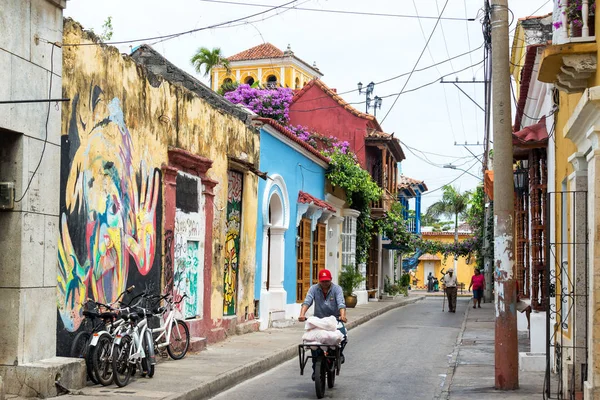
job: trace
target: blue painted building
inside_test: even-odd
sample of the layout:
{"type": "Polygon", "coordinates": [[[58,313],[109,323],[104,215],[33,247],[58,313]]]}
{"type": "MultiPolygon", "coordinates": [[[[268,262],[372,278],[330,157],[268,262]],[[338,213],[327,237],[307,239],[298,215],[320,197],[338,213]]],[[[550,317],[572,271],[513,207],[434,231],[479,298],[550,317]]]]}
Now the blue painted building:
{"type": "MultiPolygon", "coordinates": [[[[420,235],[421,233],[421,199],[422,193],[426,192],[428,189],[424,181],[420,181],[401,175],[398,184],[398,199],[404,208],[404,218],[407,220],[409,228],[411,232],[420,235]],[[415,199],[414,203],[415,211],[414,216],[409,216],[410,204],[410,199],[415,199]]],[[[418,259],[422,254],[422,250],[418,249],[412,257],[402,259],[402,266],[403,270],[407,271],[417,266],[419,261],[418,259]]]]}
{"type": "Polygon", "coordinates": [[[267,179],[259,181],[258,194],[257,242],[257,251],[255,283],[255,298],[258,302],[258,309],[261,329],[266,329],[275,321],[298,316],[300,304],[317,271],[325,267],[327,236],[331,234],[327,224],[336,209],[323,200],[325,195],[325,174],[329,160],[313,148],[299,139],[290,131],[276,122],[265,118],[258,118],[254,121],[260,124],[260,169],[267,173],[267,179]]]}

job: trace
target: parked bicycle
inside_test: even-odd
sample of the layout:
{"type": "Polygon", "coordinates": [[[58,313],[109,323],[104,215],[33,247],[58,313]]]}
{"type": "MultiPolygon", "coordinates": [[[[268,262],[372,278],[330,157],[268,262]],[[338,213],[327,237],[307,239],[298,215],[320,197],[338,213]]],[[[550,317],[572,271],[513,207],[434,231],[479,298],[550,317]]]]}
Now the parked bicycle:
{"type": "Polygon", "coordinates": [[[98,332],[104,331],[110,328],[116,317],[113,307],[126,293],[131,293],[135,287],[132,285],[119,295],[114,303],[106,305],[89,299],[85,306],[93,310],[84,310],[83,314],[85,318],[83,326],[79,333],[75,337],[71,346],[70,357],[80,358],[84,358],[86,363],[86,369],[89,380],[96,384],[100,382],[97,373],[94,372],[93,361],[93,349],[98,332]],[[103,309],[107,311],[99,311],[103,309]]]}
{"type": "Polygon", "coordinates": [[[158,297],[158,304],[164,300],[166,304],[164,306],[153,309],[153,313],[157,316],[164,319],[164,323],[160,327],[151,329],[154,337],[155,335],[154,343],[157,353],[165,349],[170,357],[175,360],[180,360],[185,356],[189,348],[190,340],[189,329],[187,325],[184,321],[175,318],[176,306],[186,298],[188,294],[185,294],[175,303],[171,294],[167,294],[158,297]]]}

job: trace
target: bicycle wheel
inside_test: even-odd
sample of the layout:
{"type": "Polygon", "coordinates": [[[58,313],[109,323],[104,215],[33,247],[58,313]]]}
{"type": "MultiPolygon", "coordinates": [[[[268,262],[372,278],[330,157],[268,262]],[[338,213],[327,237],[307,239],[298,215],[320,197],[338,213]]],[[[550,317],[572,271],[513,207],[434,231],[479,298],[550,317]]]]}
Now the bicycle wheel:
{"type": "Polygon", "coordinates": [[[114,345],[112,360],[113,379],[115,384],[120,387],[123,387],[127,385],[131,377],[132,372],[131,365],[129,362],[129,357],[132,344],[132,338],[128,335],[124,335],[121,339],[120,343],[114,345]]]}
{"type": "Polygon", "coordinates": [[[110,385],[113,381],[113,376],[111,359],[112,343],[112,337],[108,334],[102,334],[97,343],[92,349],[93,371],[98,382],[104,386],[110,385]]]}
{"type": "Polygon", "coordinates": [[[150,345],[154,345],[148,341],[152,338],[148,331],[143,340],[143,345],[145,356],[141,361],[142,372],[142,376],[147,376],[152,379],[155,371],[155,365],[152,364],[150,358],[151,355],[150,350],[150,345]]]}
{"type": "Polygon", "coordinates": [[[70,356],[74,358],[84,358],[87,350],[87,346],[89,343],[91,335],[88,331],[80,331],[75,337],[72,343],[70,352],[70,356]]]}
{"type": "Polygon", "coordinates": [[[336,360],[328,359],[327,360],[327,384],[330,389],[334,387],[336,374],[336,360]]]}
{"type": "Polygon", "coordinates": [[[319,356],[315,363],[315,384],[316,394],[319,399],[323,398],[325,393],[326,369],[326,362],[324,356],[319,356]]]}
{"type": "Polygon", "coordinates": [[[180,320],[174,320],[172,326],[170,338],[170,343],[167,347],[167,351],[169,355],[172,359],[177,360],[182,359],[186,354],[189,348],[190,339],[189,334],[189,329],[187,325],[184,321],[180,320]]]}

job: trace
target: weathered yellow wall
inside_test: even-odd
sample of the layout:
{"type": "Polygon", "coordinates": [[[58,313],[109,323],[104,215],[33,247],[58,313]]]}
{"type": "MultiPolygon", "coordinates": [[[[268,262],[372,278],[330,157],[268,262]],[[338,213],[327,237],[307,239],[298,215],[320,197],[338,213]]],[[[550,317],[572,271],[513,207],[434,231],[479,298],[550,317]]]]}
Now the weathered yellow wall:
{"type": "MultiPolygon", "coordinates": [[[[216,180],[213,243],[205,243],[213,248],[211,287],[211,318],[216,321],[223,317],[224,256],[223,252],[226,230],[228,156],[247,157],[248,162],[257,164],[259,157],[259,134],[235,117],[221,112],[182,86],[159,79],[158,87],[151,86],[145,68],[136,64],[130,57],[121,55],[115,47],[91,45],[87,46],[64,46],[63,51],[63,96],[72,99],[79,95],[79,111],[84,121],[89,124],[98,123],[110,100],[115,98],[120,101],[126,124],[131,134],[137,163],[144,157],[150,168],[161,168],[162,164],[167,162],[167,151],[170,146],[180,148],[210,159],[214,162],[208,173],[209,178],[216,180]],[[90,94],[95,85],[102,89],[101,103],[94,114],[90,111],[90,94]]],[[[253,292],[256,246],[257,176],[245,172],[242,213],[242,227],[237,315],[242,317],[246,307],[253,313],[253,292]]],[[[91,43],[93,39],[74,21],[66,21],[64,29],[64,42],[68,44],[91,43]]],[[[63,127],[69,126],[73,102],[64,104],[63,127]]],[[[162,231],[156,245],[164,249],[162,231]]]]}
{"type": "MultiPolygon", "coordinates": [[[[457,265],[458,273],[457,277],[458,283],[465,283],[465,289],[467,289],[474,271],[476,264],[476,260],[474,257],[467,263],[467,257],[459,257],[457,265]]],[[[453,268],[454,260],[453,256],[448,256],[445,260],[443,254],[439,253],[437,255],[440,259],[440,261],[434,261],[434,274],[440,281],[440,291],[441,289],[441,268],[446,272],[451,268],[453,268]]],[[[426,278],[424,275],[424,261],[420,261],[415,271],[415,277],[419,280],[417,286],[419,288],[426,288],[427,286],[426,278]]],[[[428,234],[423,236],[424,239],[446,243],[451,243],[455,240],[453,235],[444,234],[434,235],[428,234]]],[[[459,242],[471,237],[470,235],[465,235],[459,234],[459,242]]]]}

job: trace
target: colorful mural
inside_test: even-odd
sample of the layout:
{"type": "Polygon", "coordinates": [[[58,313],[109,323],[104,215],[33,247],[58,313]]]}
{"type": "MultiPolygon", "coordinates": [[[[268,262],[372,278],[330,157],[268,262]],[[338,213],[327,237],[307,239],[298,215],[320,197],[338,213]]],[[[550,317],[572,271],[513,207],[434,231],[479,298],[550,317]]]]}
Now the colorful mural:
{"type": "Polygon", "coordinates": [[[227,215],[227,227],[225,247],[224,295],[224,315],[235,315],[236,309],[236,299],[238,283],[241,223],[242,207],[243,173],[229,170],[228,173],[228,192],[227,215]]]}
{"type": "Polygon", "coordinates": [[[139,277],[148,277],[160,252],[156,245],[156,233],[161,228],[157,226],[156,209],[160,209],[161,183],[160,170],[153,167],[146,148],[139,154],[133,150],[141,148],[135,146],[124,118],[120,100],[116,98],[107,101],[101,88],[94,86],[84,101],[79,95],[73,98],[71,116],[68,126],[68,136],[63,136],[62,146],[61,197],[61,215],[60,238],[58,245],[58,271],[57,275],[58,311],[65,330],[72,332],[78,329],[82,320],[82,309],[87,297],[103,303],[112,303],[125,288],[139,277]]]}
{"type": "MultiPolygon", "coordinates": [[[[173,292],[176,302],[186,293],[186,298],[180,305],[180,310],[185,318],[191,318],[202,317],[203,270],[205,227],[204,207],[202,195],[192,190],[196,200],[190,204],[190,197],[186,194],[186,203],[179,200],[175,218],[175,232],[173,292]]],[[[189,185],[199,186],[199,180],[190,176],[185,175],[189,185]]]]}

